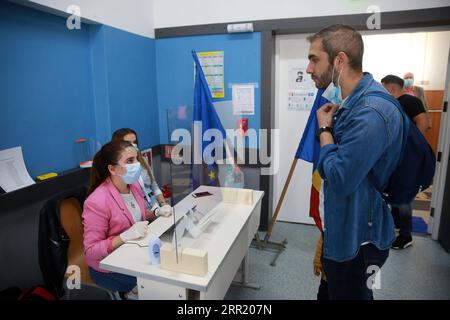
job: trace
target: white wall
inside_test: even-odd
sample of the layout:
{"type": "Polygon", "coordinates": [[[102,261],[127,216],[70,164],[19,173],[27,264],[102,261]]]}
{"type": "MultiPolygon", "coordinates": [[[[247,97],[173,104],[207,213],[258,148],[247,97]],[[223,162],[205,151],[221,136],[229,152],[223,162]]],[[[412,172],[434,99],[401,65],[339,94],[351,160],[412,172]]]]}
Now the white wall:
{"type": "Polygon", "coordinates": [[[275,19],[320,16],[366,13],[367,8],[371,5],[376,5],[380,7],[381,12],[386,11],[396,11],[448,6],[449,0],[335,0],[316,1],[304,0],[155,0],[155,28],[217,23],[241,21],[275,19]]]}
{"type": "Polygon", "coordinates": [[[444,90],[450,42],[450,31],[444,32],[424,32],[410,33],[384,34],[363,36],[365,47],[363,66],[364,71],[371,72],[375,79],[379,81],[388,74],[393,74],[402,77],[407,72],[414,72],[416,84],[423,86],[425,90],[444,90]],[[421,84],[420,81],[426,81],[421,84]]]}
{"type": "Polygon", "coordinates": [[[351,14],[365,13],[370,5],[376,5],[380,8],[381,12],[419,9],[445,6],[449,6],[449,0],[349,0],[326,0],[321,2],[304,0],[127,0],[12,0],[10,1],[34,3],[64,12],[66,12],[68,5],[78,5],[81,9],[81,16],[87,19],[144,36],[154,38],[154,28],[160,28],[204,24],[227,22],[274,19],[306,17],[351,14]]]}
{"type": "MultiPolygon", "coordinates": [[[[154,0],[133,0],[129,1],[123,0],[31,0],[27,1],[65,12],[70,5],[76,5],[80,7],[81,11],[81,17],[133,33],[147,37],[154,38],[154,0]]],[[[20,0],[16,2],[24,2],[20,0]]]]}
{"type": "MultiPolygon", "coordinates": [[[[279,144],[274,143],[273,150],[282,156],[279,157],[279,170],[273,177],[273,212],[274,212],[289,172],[291,164],[297,149],[301,137],[304,131],[310,112],[309,110],[301,111],[288,110],[288,94],[290,90],[290,68],[302,65],[300,60],[307,59],[309,44],[306,39],[307,35],[303,34],[301,35],[285,35],[276,37],[275,96],[275,128],[279,130],[279,144]]],[[[313,219],[309,217],[311,183],[312,177],[312,164],[299,159],[282,206],[277,220],[282,221],[310,224],[314,224],[313,219]]],[[[310,76],[304,75],[310,81],[310,76]]]]}

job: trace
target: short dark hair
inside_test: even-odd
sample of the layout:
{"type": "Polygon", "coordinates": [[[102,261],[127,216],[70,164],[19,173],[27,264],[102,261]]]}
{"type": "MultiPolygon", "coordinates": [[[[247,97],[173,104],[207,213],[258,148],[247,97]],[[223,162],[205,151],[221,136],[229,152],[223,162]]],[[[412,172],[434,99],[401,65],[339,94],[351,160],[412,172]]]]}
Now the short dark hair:
{"type": "Polygon", "coordinates": [[[401,78],[397,76],[393,75],[388,75],[381,79],[381,83],[386,84],[395,84],[402,88],[404,87],[404,80],[401,78]]]}
{"type": "Polygon", "coordinates": [[[356,71],[362,71],[362,64],[364,49],[364,44],[361,35],[357,30],[350,26],[341,24],[336,24],[321,30],[313,35],[310,36],[306,39],[311,43],[317,40],[321,40],[324,51],[329,55],[329,63],[333,64],[335,58],[339,52],[344,52],[349,58],[352,69],[356,71]]]}

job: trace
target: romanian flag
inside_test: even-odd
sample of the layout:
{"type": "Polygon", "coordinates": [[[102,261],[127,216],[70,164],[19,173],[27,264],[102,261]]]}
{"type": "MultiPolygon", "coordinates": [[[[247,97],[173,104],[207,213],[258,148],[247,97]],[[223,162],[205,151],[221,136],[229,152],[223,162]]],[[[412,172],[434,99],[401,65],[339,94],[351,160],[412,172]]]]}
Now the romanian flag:
{"type": "Polygon", "coordinates": [[[322,97],[324,90],[320,89],[317,93],[308,121],[295,156],[298,159],[304,160],[313,164],[312,182],[310,200],[310,209],[309,214],[314,220],[318,228],[322,231],[323,203],[323,190],[322,188],[323,182],[317,169],[318,159],[319,161],[320,144],[316,137],[316,133],[318,129],[318,125],[316,116],[316,112],[320,107],[329,102],[328,100],[322,97]]]}

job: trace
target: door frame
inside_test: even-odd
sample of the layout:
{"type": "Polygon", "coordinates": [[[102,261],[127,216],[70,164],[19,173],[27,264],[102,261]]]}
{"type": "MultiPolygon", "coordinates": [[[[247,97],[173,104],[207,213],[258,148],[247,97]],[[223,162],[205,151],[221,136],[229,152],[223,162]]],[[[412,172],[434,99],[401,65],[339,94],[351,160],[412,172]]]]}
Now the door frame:
{"type": "Polygon", "coordinates": [[[448,114],[446,105],[447,105],[450,98],[450,49],[448,55],[448,61],[444,97],[444,105],[441,118],[438,147],[438,152],[435,176],[434,179],[429,222],[428,227],[428,232],[434,240],[438,240],[444,198],[445,186],[448,182],[446,181],[450,149],[450,143],[448,133],[450,130],[450,118],[448,114]]]}

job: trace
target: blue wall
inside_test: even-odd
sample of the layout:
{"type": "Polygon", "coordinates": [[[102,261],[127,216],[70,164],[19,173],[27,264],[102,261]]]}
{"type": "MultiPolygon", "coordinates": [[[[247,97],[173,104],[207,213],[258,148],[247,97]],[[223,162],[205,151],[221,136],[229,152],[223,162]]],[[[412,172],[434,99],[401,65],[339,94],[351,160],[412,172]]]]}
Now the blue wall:
{"type": "Polygon", "coordinates": [[[159,144],[158,109],[156,91],[155,41],[147,38],[132,34],[113,28],[104,26],[105,42],[105,51],[109,53],[107,57],[108,83],[110,102],[110,111],[112,131],[122,127],[134,128],[137,132],[141,149],[159,144]]]}
{"type": "MultiPolygon", "coordinates": [[[[193,60],[191,52],[194,48],[197,52],[210,51],[224,51],[225,71],[225,99],[215,99],[215,101],[232,100],[229,83],[260,83],[260,69],[261,61],[260,52],[261,40],[260,33],[249,33],[247,34],[233,34],[183,37],[162,39],[156,41],[157,92],[159,105],[160,137],[161,144],[168,144],[167,118],[166,109],[184,105],[193,106],[194,81],[193,60]]],[[[255,93],[255,115],[247,117],[249,121],[248,128],[260,129],[260,88],[256,88],[255,93]]]]}
{"type": "MultiPolygon", "coordinates": [[[[166,109],[193,103],[193,60],[190,51],[225,51],[225,98],[220,100],[231,100],[230,83],[260,83],[260,49],[261,41],[259,33],[184,37],[154,40],[103,25],[92,25],[82,24],[81,30],[68,30],[64,18],[4,1],[0,3],[0,150],[16,146],[22,146],[26,165],[32,176],[52,171],[60,172],[77,167],[76,139],[90,137],[104,143],[108,141],[113,131],[121,127],[131,127],[138,132],[141,149],[168,142],[166,109]]],[[[260,88],[255,89],[255,115],[249,117],[249,128],[260,129],[260,88]]]]}
{"type": "Polygon", "coordinates": [[[5,2],[0,2],[0,149],[22,146],[25,162],[29,171],[32,176],[51,171],[61,171],[77,166],[74,141],[78,138],[95,135],[92,93],[92,84],[89,39],[89,30],[84,24],[79,32],[69,32],[63,18],[58,17],[5,2]]]}
{"type": "Polygon", "coordinates": [[[158,112],[156,95],[155,58],[155,41],[107,26],[82,24],[81,30],[67,30],[66,19],[3,1],[0,4],[0,150],[16,146],[22,146],[26,165],[32,177],[50,171],[60,172],[77,167],[76,139],[83,137],[93,137],[104,143],[108,141],[113,131],[120,127],[131,127],[138,132],[141,147],[146,148],[159,143],[158,112]]]}

